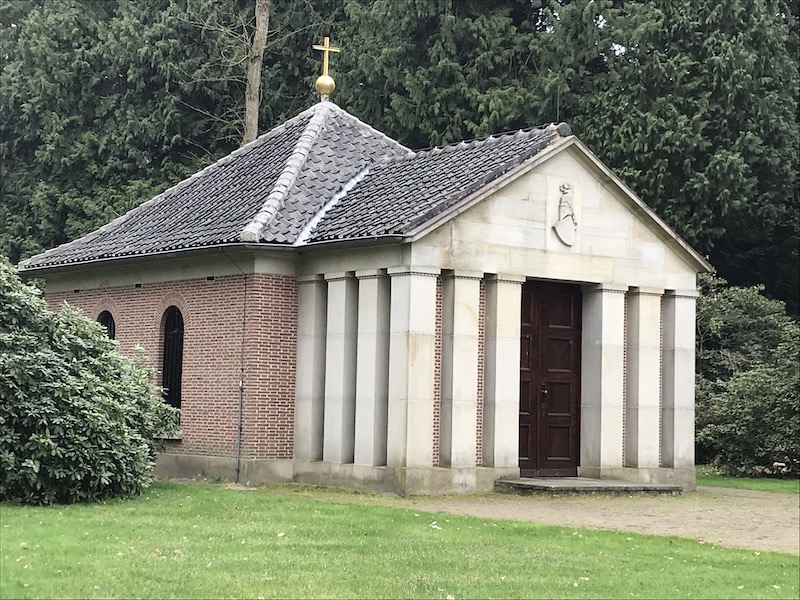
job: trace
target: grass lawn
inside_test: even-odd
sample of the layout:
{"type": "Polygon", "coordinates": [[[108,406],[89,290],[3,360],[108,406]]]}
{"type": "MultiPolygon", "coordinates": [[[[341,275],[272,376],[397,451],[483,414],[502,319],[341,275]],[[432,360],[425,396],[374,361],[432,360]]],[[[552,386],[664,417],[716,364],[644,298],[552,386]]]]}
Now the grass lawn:
{"type": "Polygon", "coordinates": [[[486,520],[372,505],[326,501],[303,494],[271,494],[268,490],[236,491],[205,483],[158,483],[139,499],[101,504],[35,508],[0,505],[0,597],[164,597],[266,597],[528,598],[532,597],[575,598],[797,598],[799,593],[800,563],[796,555],[722,548],[682,539],[536,525],[532,523],[486,520]]]}
{"type": "Polygon", "coordinates": [[[707,467],[698,467],[697,474],[697,485],[702,486],[725,487],[764,491],[771,492],[800,493],[800,479],[755,478],[749,477],[739,477],[723,476],[714,474],[712,470],[707,467]]]}

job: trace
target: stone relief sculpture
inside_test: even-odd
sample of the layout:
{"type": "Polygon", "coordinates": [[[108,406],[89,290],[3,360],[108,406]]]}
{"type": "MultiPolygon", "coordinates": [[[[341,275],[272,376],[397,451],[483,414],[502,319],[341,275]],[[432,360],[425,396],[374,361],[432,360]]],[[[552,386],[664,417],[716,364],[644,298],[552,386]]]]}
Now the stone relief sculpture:
{"type": "Polygon", "coordinates": [[[564,183],[559,188],[561,194],[559,202],[558,220],[553,227],[553,229],[561,242],[568,246],[572,246],[575,240],[577,229],[577,223],[574,213],[573,201],[574,195],[572,185],[564,183]]]}

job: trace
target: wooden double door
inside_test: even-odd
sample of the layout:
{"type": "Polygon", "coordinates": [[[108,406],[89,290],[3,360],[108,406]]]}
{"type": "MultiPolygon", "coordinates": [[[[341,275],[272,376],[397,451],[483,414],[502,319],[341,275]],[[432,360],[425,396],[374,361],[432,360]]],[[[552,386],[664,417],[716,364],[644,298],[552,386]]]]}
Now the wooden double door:
{"type": "Polygon", "coordinates": [[[521,477],[576,476],[579,462],[580,442],[581,291],[578,285],[537,282],[526,282],[523,286],[521,312],[521,337],[519,451],[521,477]]]}

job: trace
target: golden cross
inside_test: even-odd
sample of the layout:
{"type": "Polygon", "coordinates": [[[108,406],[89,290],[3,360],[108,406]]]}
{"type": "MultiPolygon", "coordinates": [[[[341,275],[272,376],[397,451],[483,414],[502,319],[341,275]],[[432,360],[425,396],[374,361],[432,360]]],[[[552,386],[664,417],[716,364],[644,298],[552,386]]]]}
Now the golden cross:
{"type": "Polygon", "coordinates": [[[334,52],[339,53],[341,48],[330,46],[329,41],[329,37],[325,36],[323,45],[313,45],[313,49],[323,51],[323,75],[328,76],[329,54],[330,52],[334,52]]]}

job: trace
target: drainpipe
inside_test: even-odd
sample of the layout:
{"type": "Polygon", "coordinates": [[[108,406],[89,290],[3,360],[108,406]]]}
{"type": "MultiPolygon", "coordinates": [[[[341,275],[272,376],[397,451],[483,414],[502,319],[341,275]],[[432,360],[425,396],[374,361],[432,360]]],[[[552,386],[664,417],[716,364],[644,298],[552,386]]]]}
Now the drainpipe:
{"type": "Polygon", "coordinates": [[[242,446],[243,428],[243,408],[244,388],[245,366],[245,347],[246,319],[248,291],[247,275],[239,269],[243,277],[243,297],[240,350],[240,379],[238,385],[238,407],[236,447],[236,473],[235,482],[240,484],[242,446]]]}
{"type": "Polygon", "coordinates": [[[238,411],[238,424],[237,433],[236,456],[236,475],[235,482],[239,483],[240,479],[241,463],[241,447],[243,427],[243,400],[244,384],[242,379],[240,379],[239,384],[238,411]]]}
{"type": "Polygon", "coordinates": [[[240,352],[240,379],[238,383],[238,408],[236,446],[236,461],[235,482],[240,483],[243,428],[243,408],[244,388],[245,366],[245,336],[246,330],[247,308],[248,288],[247,275],[226,252],[225,255],[242,276],[243,290],[241,329],[240,352]]]}

